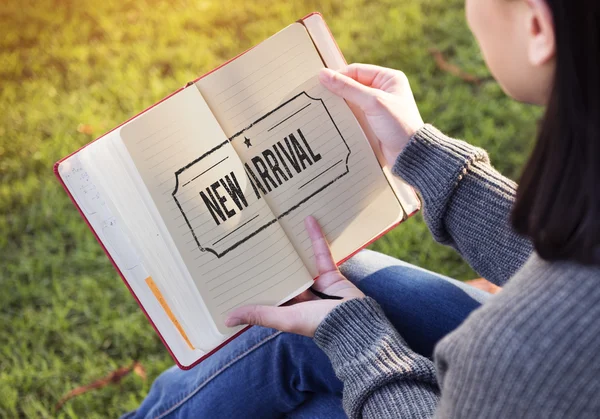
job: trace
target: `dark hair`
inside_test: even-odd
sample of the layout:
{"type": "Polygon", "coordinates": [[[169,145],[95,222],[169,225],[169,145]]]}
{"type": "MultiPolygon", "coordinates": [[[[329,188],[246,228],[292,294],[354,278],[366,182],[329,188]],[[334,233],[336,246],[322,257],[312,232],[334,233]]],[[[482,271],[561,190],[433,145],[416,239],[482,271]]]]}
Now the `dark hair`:
{"type": "Polygon", "coordinates": [[[567,0],[546,0],[553,13],[556,44],[556,69],[554,86],[538,136],[537,142],[521,177],[515,206],[512,213],[512,223],[517,232],[531,238],[538,255],[547,260],[570,260],[585,264],[600,264],[600,2],[596,0],[571,1],[567,0]]]}

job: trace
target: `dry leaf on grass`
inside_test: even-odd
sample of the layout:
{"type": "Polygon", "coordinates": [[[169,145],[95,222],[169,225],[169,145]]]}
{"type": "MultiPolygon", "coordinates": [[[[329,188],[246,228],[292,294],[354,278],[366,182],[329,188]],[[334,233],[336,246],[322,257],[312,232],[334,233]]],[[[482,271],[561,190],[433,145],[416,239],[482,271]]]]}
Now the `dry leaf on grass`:
{"type": "Polygon", "coordinates": [[[466,281],[466,283],[474,287],[490,293],[492,294],[496,294],[502,290],[502,288],[490,282],[483,278],[477,278],[479,279],[469,280],[471,281],[466,281]]]}
{"type": "Polygon", "coordinates": [[[476,76],[466,72],[456,65],[449,62],[446,59],[443,55],[442,52],[435,48],[431,48],[429,51],[433,57],[439,69],[446,72],[458,77],[464,81],[473,84],[478,85],[484,80],[476,76]]]}
{"type": "Polygon", "coordinates": [[[92,125],[88,124],[79,124],[77,128],[77,131],[84,134],[88,135],[92,135],[94,131],[94,129],[92,125]]]}
{"type": "Polygon", "coordinates": [[[119,383],[124,377],[133,372],[144,380],[146,379],[146,373],[144,367],[137,360],[132,365],[127,367],[121,367],[104,377],[94,381],[92,383],[78,387],[72,390],[60,399],[55,406],[55,411],[57,411],[70,399],[95,389],[99,389],[111,384],[119,383]]]}

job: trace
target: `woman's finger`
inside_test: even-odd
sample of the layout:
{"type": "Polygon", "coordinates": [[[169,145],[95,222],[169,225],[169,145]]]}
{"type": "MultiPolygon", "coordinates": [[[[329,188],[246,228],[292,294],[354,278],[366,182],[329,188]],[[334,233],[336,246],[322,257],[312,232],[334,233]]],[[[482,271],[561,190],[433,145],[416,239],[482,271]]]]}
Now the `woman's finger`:
{"type": "Polygon", "coordinates": [[[228,315],[225,321],[225,325],[228,327],[232,327],[245,324],[250,325],[258,325],[277,329],[287,331],[290,329],[291,324],[284,312],[291,307],[278,307],[254,305],[252,306],[245,306],[236,309],[228,315]]]}
{"type": "Polygon", "coordinates": [[[316,327],[322,318],[338,301],[328,301],[324,304],[313,306],[316,301],[312,301],[290,306],[279,307],[265,306],[247,306],[238,308],[228,315],[225,321],[226,327],[232,327],[242,325],[255,325],[272,328],[282,331],[299,334],[307,336],[312,336],[316,327]]]}
{"type": "Polygon", "coordinates": [[[340,70],[339,72],[357,81],[362,84],[373,88],[380,89],[384,80],[395,76],[397,70],[392,69],[369,64],[353,63],[340,70]]]}
{"type": "Polygon", "coordinates": [[[339,73],[330,69],[324,68],[319,72],[319,79],[324,86],[335,94],[362,108],[372,102],[377,93],[376,90],[366,86],[347,76],[339,73]]]}
{"type": "Polygon", "coordinates": [[[257,325],[272,328],[283,331],[311,337],[314,336],[314,331],[328,313],[336,306],[340,304],[343,300],[321,300],[317,301],[310,301],[291,306],[282,307],[260,306],[245,306],[236,309],[229,314],[225,321],[226,327],[232,327],[242,325],[257,325]]]}
{"type": "Polygon", "coordinates": [[[338,270],[334,260],[333,259],[329,245],[316,219],[311,216],[305,217],[305,226],[311,240],[317,268],[319,275],[323,275],[331,272],[335,272],[338,270]]]}
{"type": "Polygon", "coordinates": [[[405,74],[401,71],[393,69],[367,64],[354,63],[347,66],[339,72],[357,81],[362,84],[370,87],[374,89],[381,90],[390,93],[400,93],[409,86],[408,80],[405,74]]]}

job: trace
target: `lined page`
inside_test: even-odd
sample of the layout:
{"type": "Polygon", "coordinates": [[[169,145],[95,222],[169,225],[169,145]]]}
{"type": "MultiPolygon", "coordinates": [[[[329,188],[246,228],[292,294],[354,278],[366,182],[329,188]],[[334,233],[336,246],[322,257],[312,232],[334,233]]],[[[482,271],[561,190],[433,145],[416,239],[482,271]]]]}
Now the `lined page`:
{"type": "Polygon", "coordinates": [[[263,198],[254,193],[243,166],[197,89],[187,88],[129,123],[121,131],[121,137],[209,311],[221,333],[226,334],[231,331],[222,324],[226,314],[238,306],[248,304],[276,304],[309,283],[311,277],[263,198]]]}
{"type": "Polygon", "coordinates": [[[294,23],[253,48],[238,58],[197,81],[196,85],[202,94],[226,135],[230,137],[266,113],[277,107],[290,92],[294,88],[318,73],[323,64],[304,26],[299,23],[294,23]]]}
{"type": "Polygon", "coordinates": [[[400,204],[388,183],[365,136],[345,101],[333,95],[321,86],[316,77],[323,64],[305,28],[297,23],[288,27],[222,68],[201,79],[196,83],[247,169],[313,276],[316,276],[310,242],[303,226],[303,219],[310,214],[319,220],[330,243],[335,260],[342,259],[402,218],[403,214],[400,204]],[[307,155],[306,159],[299,157],[303,153],[307,155]]]}
{"type": "MultiPolygon", "coordinates": [[[[374,150],[377,157],[381,165],[384,166],[384,173],[399,199],[406,215],[412,214],[420,208],[421,204],[414,190],[400,178],[392,174],[391,168],[387,166],[387,162],[380,149],[379,143],[377,138],[367,121],[365,114],[355,105],[349,104],[349,105],[374,150]]],[[[342,53],[338,48],[325,21],[321,15],[315,14],[303,20],[305,26],[318,50],[326,66],[332,69],[337,70],[345,67],[346,63],[342,53]]]]}

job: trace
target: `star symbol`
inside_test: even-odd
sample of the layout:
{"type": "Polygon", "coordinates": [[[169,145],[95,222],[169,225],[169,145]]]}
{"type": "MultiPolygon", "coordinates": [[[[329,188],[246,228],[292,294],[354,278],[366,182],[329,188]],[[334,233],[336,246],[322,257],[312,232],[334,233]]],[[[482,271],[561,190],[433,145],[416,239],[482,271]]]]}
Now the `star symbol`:
{"type": "Polygon", "coordinates": [[[252,145],[249,138],[245,137],[243,138],[245,139],[244,144],[248,147],[246,148],[250,148],[252,145]]]}

